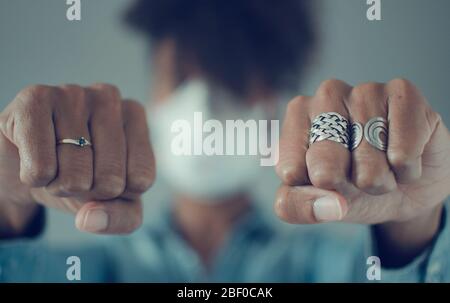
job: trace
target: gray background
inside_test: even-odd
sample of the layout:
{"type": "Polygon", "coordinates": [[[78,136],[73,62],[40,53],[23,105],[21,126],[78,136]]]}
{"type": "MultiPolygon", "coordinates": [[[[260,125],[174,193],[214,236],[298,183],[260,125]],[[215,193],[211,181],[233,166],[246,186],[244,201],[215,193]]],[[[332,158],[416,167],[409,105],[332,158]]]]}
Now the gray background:
{"type": "MultiPolygon", "coordinates": [[[[20,89],[30,84],[44,84],[108,82],[118,85],[125,96],[145,101],[149,82],[146,57],[146,47],[144,41],[126,30],[122,25],[119,18],[121,11],[131,1],[123,0],[82,0],[82,22],[67,22],[66,17],[66,5],[64,0],[0,0],[0,108],[11,101],[20,89]]],[[[319,83],[328,78],[338,78],[353,84],[369,81],[387,81],[396,77],[405,77],[416,83],[435,109],[440,112],[446,123],[450,125],[450,108],[448,91],[450,75],[450,42],[449,38],[450,20],[450,0],[382,0],[382,22],[366,21],[366,0],[320,0],[320,10],[317,15],[317,24],[321,32],[321,47],[299,93],[312,94],[319,83]]],[[[71,216],[51,212],[48,237],[56,242],[79,240],[94,240],[94,236],[82,235],[74,230],[71,216]]],[[[269,205],[272,201],[278,182],[271,170],[262,180],[257,193],[261,200],[269,205]]],[[[157,205],[164,200],[163,186],[158,184],[147,196],[146,216],[149,218],[156,213],[157,205]]]]}

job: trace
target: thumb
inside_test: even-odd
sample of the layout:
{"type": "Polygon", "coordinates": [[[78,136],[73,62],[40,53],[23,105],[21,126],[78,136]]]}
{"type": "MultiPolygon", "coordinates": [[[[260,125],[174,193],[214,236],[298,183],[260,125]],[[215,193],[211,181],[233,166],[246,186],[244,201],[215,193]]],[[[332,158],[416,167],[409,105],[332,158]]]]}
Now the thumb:
{"type": "Polygon", "coordinates": [[[348,204],[345,198],[337,192],[321,189],[311,186],[299,186],[293,187],[282,185],[277,192],[276,200],[274,208],[278,217],[282,220],[292,224],[312,224],[336,221],[342,220],[348,212],[348,204]]]}
{"type": "Polygon", "coordinates": [[[128,234],[134,231],[140,227],[142,223],[142,204],[140,200],[133,201],[118,199],[98,202],[90,202],[83,205],[78,211],[75,218],[75,226],[81,231],[98,234],[128,234]]]}

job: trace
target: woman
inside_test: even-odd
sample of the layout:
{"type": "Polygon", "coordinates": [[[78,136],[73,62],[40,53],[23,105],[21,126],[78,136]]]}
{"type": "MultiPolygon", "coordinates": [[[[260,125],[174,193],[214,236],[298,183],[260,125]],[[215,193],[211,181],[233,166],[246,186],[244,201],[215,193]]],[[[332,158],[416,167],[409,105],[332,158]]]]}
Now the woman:
{"type": "Polygon", "coordinates": [[[382,276],[383,281],[413,281],[450,280],[450,270],[444,266],[433,272],[429,267],[439,263],[450,248],[444,202],[450,185],[449,134],[438,114],[432,111],[418,90],[409,81],[397,79],[385,84],[369,83],[354,87],[336,79],[323,82],[315,96],[294,98],[287,106],[279,147],[279,160],[276,168],[282,183],[276,197],[275,210],[280,218],[290,223],[358,222],[369,228],[357,229],[348,240],[316,231],[309,233],[282,233],[268,223],[249,194],[261,168],[253,156],[236,157],[215,155],[181,156],[173,154],[173,121],[190,121],[196,111],[216,121],[234,120],[257,121],[274,119],[274,106],[283,93],[294,91],[312,51],[315,39],[308,2],[304,1],[206,1],[154,0],[136,2],[128,15],[128,20],[150,38],[152,51],[152,102],[147,111],[134,101],[123,100],[118,89],[111,85],[97,84],[87,87],[68,85],[58,87],[34,86],[23,90],[2,113],[0,152],[1,157],[0,223],[2,279],[6,281],[66,281],[66,256],[79,255],[83,265],[82,281],[355,281],[365,279],[367,256],[379,256],[383,266],[392,269],[382,276]],[[164,215],[130,237],[110,239],[106,246],[63,252],[49,248],[37,238],[45,224],[43,205],[75,213],[75,224],[80,230],[100,234],[121,234],[133,232],[142,224],[141,194],[152,185],[156,165],[159,175],[171,186],[173,199],[164,215]],[[150,145],[146,115],[153,138],[150,145]]]}

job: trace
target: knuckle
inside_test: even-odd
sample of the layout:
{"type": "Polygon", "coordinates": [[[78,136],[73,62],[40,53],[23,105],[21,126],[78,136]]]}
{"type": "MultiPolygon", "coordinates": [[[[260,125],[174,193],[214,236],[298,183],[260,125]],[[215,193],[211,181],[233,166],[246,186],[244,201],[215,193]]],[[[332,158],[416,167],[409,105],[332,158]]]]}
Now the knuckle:
{"type": "Polygon", "coordinates": [[[326,189],[333,190],[339,187],[339,185],[343,182],[342,177],[337,174],[331,172],[335,171],[335,169],[326,169],[321,168],[317,169],[309,170],[309,177],[311,181],[311,182],[314,186],[322,189],[326,189]]]}
{"type": "Polygon", "coordinates": [[[143,193],[146,191],[153,185],[154,181],[154,173],[150,172],[145,172],[130,176],[128,179],[127,189],[132,192],[135,193],[143,193]]]}
{"type": "Polygon", "coordinates": [[[365,173],[361,173],[357,175],[355,183],[356,187],[365,192],[372,194],[380,194],[385,193],[388,189],[386,185],[385,184],[383,176],[376,174],[365,173]]]}
{"type": "Polygon", "coordinates": [[[296,111],[301,108],[306,106],[309,100],[309,98],[305,96],[298,96],[288,102],[286,109],[287,112],[296,111]]]}
{"type": "Polygon", "coordinates": [[[408,80],[403,78],[397,78],[392,80],[387,84],[393,89],[395,99],[400,100],[404,100],[406,101],[414,99],[416,98],[411,98],[416,95],[416,89],[414,85],[408,80]]]}
{"type": "Polygon", "coordinates": [[[413,163],[416,158],[412,155],[411,154],[404,151],[398,150],[394,150],[396,151],[388,151],[387,155],[390,165],[396,170],[401,170],[407,167],[413,163]]]}
{"type": "Polygon", "coordinates": [[[49,86],[41,85],[32,85],[23,89],[19,94],[27,97],[33,97],[37,98],[42,96],[49,92],[50,87],[49,86]]]}
{"type": "Polygon", "coordinates": [[[57,87],[53,87],[42,85],[33,85],[24,89],[18,94],[17,98],[25,107],[29,107],[34,108],[42,106],[44,102],[50,102],[55,94],[59,93],[59,89],[57,87]]]}
{"type": "Polygon", "coordinates": [[[92,88],[99,93],[100,93],[107,97],[107,99],[120,99],[120,90],[115,86],[111,84],[103,83],[97,83],[92,85],[92,88]]]}
{"type": "Polygon", "coordinates": [[[312,210],[313,206],[313,202],[309,201],[311,202],[297,203],[295,205],[297,214],[301,213],[302,214],[301,223],[306,224],[313,224],[318,223],[318,221],[315,217],[312,210]]]}
{"type": "Polygon", "coordinates": [[[289,213],[285,210],[285,206],[283,204],[276,202],[274,205],[274,211],[277,217],[281,220],[288,223],[293,223],[293,221],[288,214],[289,213]]]}
{"type": "Polygon", "coordinates": [[[390,81],[389,84],[390,85],[402,91],[408,91],[413,89],[414,87],[414,85],[408,80],[404,78],[395,78],[390,81]]]}
{"type": "MultiPolygon", "coordinates": [[[[82,87],[78,85],[72,84],[65,84],[67,85],[63,85],[60,87],[63,92],[67,95],[75,97],[81,97],[83,100],[84,94],[85,89],[82,87]]],[[[79,99],[81,99],[80,98],[76,98],[79,99]]]]}
{"type": "Polygon", "coordinates": [[[141,112],[145,111],[145,109],[143,105],[139,102],[135,100],[127,99],[123,101],[123,106],[127,108],[129,110],[134,111],[132,112],[137,112],[141,113],[141,112]]]}
{"type": "Polygon", "coordinates": [[[295,185],[299,185],[307,180],[302,180],[304,179],[303,174],[306,170],[306,169],[307,168],[298,166],[296,167],[289,166],[289,169],[287,169],[282,165],[277,165],[276,167],[276,171],[278,175],[284,184],[291,185],[291,186],[295,185]]]}
{"type": "Polygon", "coordinates": [[[85,116],[87,111],[86,97],[86,93],[84,88],[80,86],[76,85],[63,85],[61,89],[65,97],[59,100],[65,100],[64,106],[66,109],[70,108],[70,113],[76,116],[85,116]]]}
{"type": "Polygon", "coordinates": [[[357,103],[363,103],[373,101],[374,97],[379,95],[382,89],[382,85],[378,83],[364,83],[353,88],[351,92],[352,100],[352,102],[357,103]]]}
{"type": "Polygon", "coordinates": [[[330,79],[321,83],[317,91],[317,95],[324,97],[328,99],[334,99],[337,97],[339,97],[342,90],[342,87],[346,86],[345,82],[335,79],[330,79]]]}
{"type": "Polygon", "coordinates": [[[90,99],[94,106],[100,107],[103,110],[114,110],[118,111],[121,110],[121,98],[119,89],[113,85],[104,83],[99,83],[91,85],[88,89],[91,96],[90,99]]]}
{"type": "Polygon", "coordinates": [[[91,102],[93,102],[93,106],[99,109],[101,109],[102,112],[106,112],[110,115],[121,115],[122,111],[122,103],[120,99],[120,98],[115,97],[109,93],[104,91],[101,91],[94,93],[95,98],[91,99],[91,102]]]}
{"type": "Polygon", "coordinates": [[[274,210],[277,217],[284,221],[291,223],[293,221],[289,213],[286,208],[286,206],[288,202],[289,191],[287,187],[282,186],[278,189],[277,193],[277,197],[276,201],[274,205],[274,210]]]}
{"type": "Polygon", "coordinates": [[[66,196],[74,194],[85,193],[89,191],[91,186],[89,179],[77,176],[72,176],[57,181],[49,187],[49,191],[58,196],[66,196]]]}
{"type": "Polygon", "coordinates": [[[120,196],[124,192],[125,186],[125,182],[124,178],[117,175],[112,175],[110,174],[100,178],[94,182],[94,188],[93,190],[95,194],[103,199],[112,199],[120,196]]]}
{"type": "Polygon", "coordinates": [[[55,178],[56,174],[56,167],[53,165],[46,165],[34,164],[29,168],[24,170],[23,174],[21,177],[21,181],[26,184],[33,187],[38,186],[45,186],[55,178]]]}
{"type": "Polygon", "coordinates": [[[282,220],[290,224],[313,224],[317,222],[312,212],[312,202],[304,202],[299,199],[300,193],[293,188],[286,186],[282,186],[277,193],[277,199],[275,203],[274,208],[276,215],[282,220]]]}
{"type": "Polygon", "coordinates": [[[145,108],[140,102],[133,100],[125,100],[122,102],[122,106],[124,113],[128,120],[131,117],[138,118],[138,119],[146,121],[146,117],[145,112],[146,112],[145,108]]]}

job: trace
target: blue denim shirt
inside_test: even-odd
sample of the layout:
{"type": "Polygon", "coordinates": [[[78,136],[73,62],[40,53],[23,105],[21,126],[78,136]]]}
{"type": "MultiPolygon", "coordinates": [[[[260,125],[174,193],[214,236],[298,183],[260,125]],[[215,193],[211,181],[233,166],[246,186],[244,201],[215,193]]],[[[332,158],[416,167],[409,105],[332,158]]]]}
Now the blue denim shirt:
{"type": "MultiPolygon", "coordinates": [[[[67,282],[66,273],[68,266],[65,260],[70,256],[78,256],[81,261],[81,282],[362,282],[367,281],[366,272],[370,265],[367,265],[367,257],[377,255],[372,239],[370,227],[355,225],[348,225],[343,232],[335,225],[306,227],[300,226],[289,231],[280,230],[270,223],[261,211],[255,209],[237,224],[220,251],[209,269],[205,270],[196,254],[180,236],[171,220],[170,210],[164,216],[130,236],[124,237],[108,237],[94,247],[59,249],[51,246],[43,239],[10,241],[0,242],[0,282],[67,282]]],[[[381,268],[381,282],[450,282],[450,225],[447,220],[450,210],[450,201],[446,203],[442,227],[439,234],[431,247],[406,266],[395,270],[381,268]]]]}

